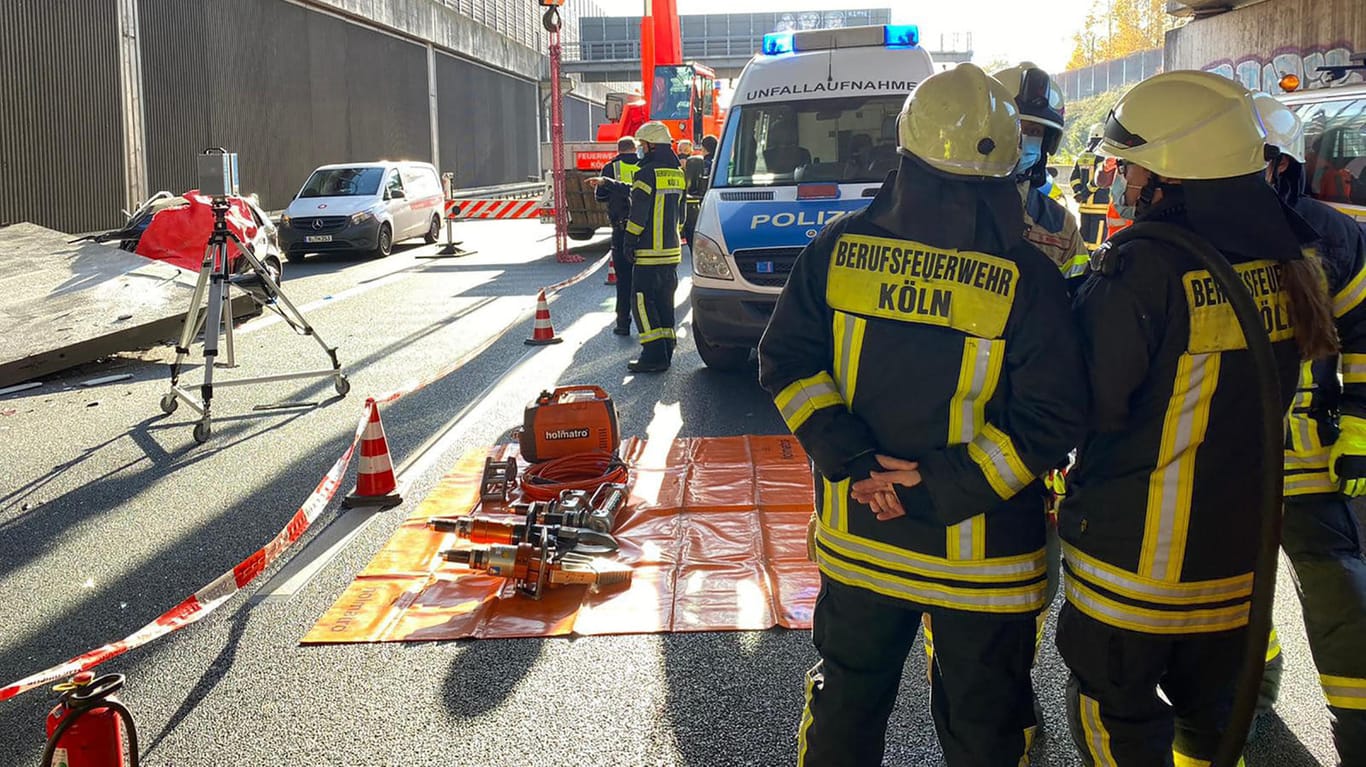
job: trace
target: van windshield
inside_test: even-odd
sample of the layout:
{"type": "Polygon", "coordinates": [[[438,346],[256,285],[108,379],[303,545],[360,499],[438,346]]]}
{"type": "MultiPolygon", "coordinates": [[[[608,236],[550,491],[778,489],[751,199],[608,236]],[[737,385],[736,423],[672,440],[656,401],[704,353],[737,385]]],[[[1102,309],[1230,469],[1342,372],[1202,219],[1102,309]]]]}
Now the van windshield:
{"type": "Polygon", "coordinates": [[[726,178],[721,180],[720,186],[745,187],[778,185],[804,182],[879,183],[898,165],[896,121],[906,96],[900,94],[736,106],[738,128],[731,137],[726,178]]]}
{"type": "Polygon", "coordinates": [[[371,196],[377,193],[384,174],[384,169],[376,167],[316,170],[309,178],[299,196],[304,198],[317,197],[371,196]]]}

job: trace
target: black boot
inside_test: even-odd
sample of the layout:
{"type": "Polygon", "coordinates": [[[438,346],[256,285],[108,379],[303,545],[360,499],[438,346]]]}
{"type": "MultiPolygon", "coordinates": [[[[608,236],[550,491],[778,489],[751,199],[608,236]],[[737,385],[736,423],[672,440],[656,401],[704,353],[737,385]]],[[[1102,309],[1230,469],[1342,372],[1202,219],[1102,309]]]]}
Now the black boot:
{"type": "Polygon", "coordinates": [[[640,359],[628,362],[628,371],[635,373],[644,373],[663,372],[669,369],[670,363],[667,359],[657,360],[640,359]]]}

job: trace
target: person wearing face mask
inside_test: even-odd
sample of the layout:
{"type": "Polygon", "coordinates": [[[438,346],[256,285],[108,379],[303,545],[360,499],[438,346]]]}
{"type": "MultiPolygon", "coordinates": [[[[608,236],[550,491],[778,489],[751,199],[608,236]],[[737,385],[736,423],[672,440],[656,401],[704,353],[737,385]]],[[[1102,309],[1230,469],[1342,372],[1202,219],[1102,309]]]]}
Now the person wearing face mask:
{"type": "Polygon", "coordinates": [[[1076,220],[1065,206],[1047,194],[1045,188],[1048,183],[1047,160],[1059,147],[1063,131],[1065,107],[1061,91],[1046,72],[1028,61],[998,72],[994,75],[1014,96],[1020,112],[1022,140],[1021,158],[1015,169],[1015,177],[1025,208],[1027,239],[1046,254],[1070,281],[1079,281],[1089,265],[1090,254],[1076,220]]]}
{"type": "Polygon", "coordinates": [[[681,260],[680,232],[685,213],[685,180],[667,126],[657,120],[643,124],[634,134],[640,146],[640,165],[631,184],[598,176],[587,181],[593,188],[628,189],[630,196],[629,217],[625,227],[624,246],[633,264],[632,274],[637,330],[642,347],[639,358],[628,363],[628,370],[635,373],[662,372],[669,368],[676,344],[674,327],[677,266],[681,260]]]}
{"type": "Polygon", "coordinates": [[[921,81],[906,101],[897,121],[899,163],[868,207],[830,222],[799,255],[759,345],[760,382],[814,462],[818,504],[813,547],[822,585],[814,606],[812,639],[821,660],[807,673],[805,707],[799,727],[798,764],[816,767],[876,767],[883,764],[887,722],[923,615],[932,615],[938,645],[930,671],[930,708],[948,767],[1017,767],[1026,755],[1033,718],[1031,672],[1038,615],[1047,589],[1042,472],[1056,464],[1078,440],[1087,404],[1084,377],[1064,282],[1055,265],[1024,238],[1024,217],[1014,180],[1020,149],[1018,114],[1012,92],[971,63],[921,81]]]}
{"type": "MultiPolygon", "coordinates": [[[[1366,571],[1357,520],[1347,502],[1366,493],[1366,244],[1356,221],[1305,193],[1303,124],[1298,116],[1274,97],[1260,93],[1253,98],[1267,136],[1267,182],[1322,236],[1314,248],[1327,278],[1342,354],[1301,366],[1295,400],[1288,417],[1285,462],[1285,497],[1282,547],[1291,561],[1311,651],[1333,721],[1334,738],[1342,765],[1366,764],[1366,619],[1366,571]]],[[[1261,708],[1269,708],[1279,688],[1279,653],[1269,660],[1261,708]]]]}
{"type": "Polygon", "coordinates": [[[1159,222],[1206,242],[1229,262],[1261,308],[1277,367],[1282,410],[1290,407],[1301,359],[1324,359],[1336,353],[1338,343],[1321,271],[1302,251],[1318,235],[1265,183],[1265,135],[1246,87],[1210,72],[1170,71],[1140,82],[1122,96],[1108,117],[1098,152],[1120,162],[1114,202],[1135,217],[1133,236],[1101,246],[1074,305],[1089,371],[1093,406],[1059,517],[1067,585],[1055,641],[1069,670],[1068,717],[1073,739],[1086,765],[1201,765],[1212,760],[1231,713],[1248,626],[1259,541],[1258,521],[1248,511],[1263,507],[1262,486],[1247,479],[1283,469],[1263,462],[1262,405],[1255,383],[1256,367],[1231,307],[1201,260],[1183,248],[1143,236],[1143,228],[1159,222]]]}

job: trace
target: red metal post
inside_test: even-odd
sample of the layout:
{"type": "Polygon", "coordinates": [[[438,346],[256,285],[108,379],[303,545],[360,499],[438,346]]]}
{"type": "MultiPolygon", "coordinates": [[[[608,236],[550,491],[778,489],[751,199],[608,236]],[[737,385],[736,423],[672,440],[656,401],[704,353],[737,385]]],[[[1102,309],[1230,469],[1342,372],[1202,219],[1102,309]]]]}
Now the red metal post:
{"type": "Polygon", "coordinates": [[[552,158],[552,183],[555,224],[556,257],[558,262],[567,263],[582,262],[582,258],[568,252],[568,214],[565,187],[565,157],[563,111],[561,83],[561,48],[559,26],[557,22],[549,31],[549,50],[551,89],[551,134],[552,158]]]}

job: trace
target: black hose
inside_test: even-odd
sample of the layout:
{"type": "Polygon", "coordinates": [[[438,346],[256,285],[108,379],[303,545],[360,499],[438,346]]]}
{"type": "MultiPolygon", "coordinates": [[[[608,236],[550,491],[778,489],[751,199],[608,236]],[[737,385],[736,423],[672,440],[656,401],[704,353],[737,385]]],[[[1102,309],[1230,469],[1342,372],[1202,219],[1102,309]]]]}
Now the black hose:
{"type": "Polygon", "coordinates": [[[1265,665],[1265,656],[1270,632],[1282,526],[1284,430],[1278,366],[1261,314],[1250,293],[1223,255],[1202,238],[1172,223],[1140,222],[1111,237],[1110,248],[1137,239],[1156,240],[1197,257],[1208,271],[1230,303],[1241,328],[1255,369],[1262,414],[1262,448],[1265,470],[1260,478],[1261,503],[1259,511],[1260,544],[1255,569],[1244,656],[1230,719],[1223,733],[1211,767],[1236,767],[1241,757],[1254,716],[1265,665]]]}
{"type": "Polygon", "coordinates": [[[70,711],[54,730],[45,747],[40,762],[40,767],[52,767],[56,749],[64,733],[82,716],[97,708],[106,707],[123,719],[126,729],[130,756],[129,767],[140,767],[139,748],[135,724],[130,710],[120,701],[108,697],[124,687],[124,676],[120,674],[109,674],[93,680],[90,684],[69,690],[63,694],[61,701],[70,711]]]}

